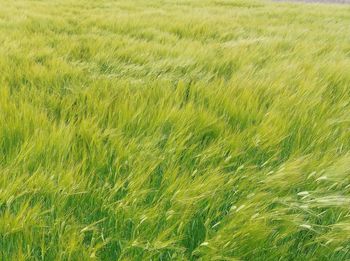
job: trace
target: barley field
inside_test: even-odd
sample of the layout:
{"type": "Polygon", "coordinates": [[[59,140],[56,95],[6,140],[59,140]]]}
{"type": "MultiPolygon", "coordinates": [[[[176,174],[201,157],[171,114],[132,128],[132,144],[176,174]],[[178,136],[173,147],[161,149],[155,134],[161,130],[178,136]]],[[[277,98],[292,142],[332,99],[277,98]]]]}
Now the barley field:
{"type": "Polygon", "coordinates": [[[0,260],[289,260],[350,260],[350,5],[310,4],[246,0],[0,0],[0,260]]]}

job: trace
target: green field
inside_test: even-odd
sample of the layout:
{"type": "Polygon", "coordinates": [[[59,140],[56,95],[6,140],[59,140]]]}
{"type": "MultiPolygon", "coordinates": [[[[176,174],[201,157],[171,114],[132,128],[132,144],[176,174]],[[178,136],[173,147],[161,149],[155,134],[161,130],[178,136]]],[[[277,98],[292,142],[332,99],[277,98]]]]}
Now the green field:
{"type": "Polygon", "coordinates": [[[350,260],[350,5],[294,4],[246,0],[32,0],[0,0],[0,260],[291,260],[350,260]]]}

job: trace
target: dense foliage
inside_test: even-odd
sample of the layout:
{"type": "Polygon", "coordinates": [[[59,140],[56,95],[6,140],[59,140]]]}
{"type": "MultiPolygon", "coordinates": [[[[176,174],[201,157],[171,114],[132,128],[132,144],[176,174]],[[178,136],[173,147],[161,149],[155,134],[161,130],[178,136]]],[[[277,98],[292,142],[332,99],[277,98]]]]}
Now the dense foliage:
{"type": "Polygon", "coordinates": [[[0,260],[165,260],[349,260],[350,205],[350,7],[345,5],[318,5],[275,3],[245,0],[118,0],[70,0],[16,1],[0,0],[0,260]]]}

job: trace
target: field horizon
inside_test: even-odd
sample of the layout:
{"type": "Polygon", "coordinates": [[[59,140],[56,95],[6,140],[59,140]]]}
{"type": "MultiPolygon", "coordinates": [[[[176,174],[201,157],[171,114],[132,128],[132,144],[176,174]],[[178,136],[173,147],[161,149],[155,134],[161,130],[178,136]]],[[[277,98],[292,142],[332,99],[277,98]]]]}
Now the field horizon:
{"type": "Polygon", "coordinates": [[[350,5],[306,4],[248,0],[138,0],[132,1],[52,0],[0,0],[0,260],[350,260],[350,5]]]}

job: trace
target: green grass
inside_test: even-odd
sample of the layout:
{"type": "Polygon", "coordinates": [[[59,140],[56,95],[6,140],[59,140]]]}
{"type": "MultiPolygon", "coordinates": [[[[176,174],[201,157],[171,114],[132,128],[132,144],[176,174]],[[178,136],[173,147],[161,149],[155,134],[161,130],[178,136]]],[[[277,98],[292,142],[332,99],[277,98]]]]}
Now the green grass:
{"type": "Polygon", "coordinates": [[[316,260],[350,260],[350,7],[346,5],[291,4],[244,0],[119,0],[59,0],[27,1],[0,0],[0,260],[316,260]]]}

